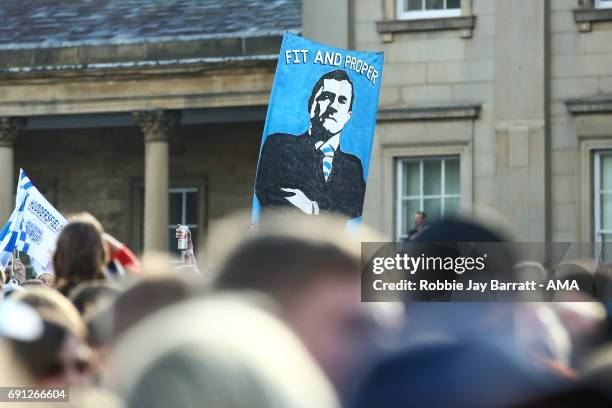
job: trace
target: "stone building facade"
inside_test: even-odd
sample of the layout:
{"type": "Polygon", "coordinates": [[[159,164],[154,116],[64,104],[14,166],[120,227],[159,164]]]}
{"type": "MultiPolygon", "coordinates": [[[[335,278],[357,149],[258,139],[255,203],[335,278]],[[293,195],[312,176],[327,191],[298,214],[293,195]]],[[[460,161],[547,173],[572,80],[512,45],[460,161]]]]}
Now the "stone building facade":
{"type": "Polygon", "coordinates": [[[337,45],[386,52],[375,145],[364,214],[365,221],[384,231],[389,238],[403,236],[415,208],[430,210],[435,215],[457,211],[501,225],[513,238],[525,241],[586,242],[612,240],[612,206],[610,197],[612,130],[612,2],[605,0],[523,0],[398,1],[394,0],[336,2],[337,12],[343,16],[342,24],[328,25],[322,30],[317,26],[315,13],[329,15],[324,1],[305,2],[309,10],[304,13],[304,35],[318,39],[338,38],[337,45]]]}
{"type": "Polygon", "coordinates": [[[59,25],[57,29],[23,20],[12,0],[0,7],[14,27],[31,24],[27,32],[0,30],[0,217],[7,218],[12,206],[16,169],[22,167],[62,212],[88,210],[101,219],[109,231],[138,250],[168,248],[174,222],[190,223],[201,240],[209,222],[237,210],[249,208],[260,140],[282,32],[288,29],[318,41],[347,48],[386,52],[377,128],[364,209],[364,222],[382,231],[389,240],[402,237],[410,226],[413,210],[424,208],[432,219],[457,212],[501,225],[513,238],[525,241],[612,241],[612,7],[612,0],[313,0],[249,1],[176,0],[157,10],[143,0],[142,9],[115,11],[126,6],[117,0],[103,0],[92,10],[50,8],[36,12],[59,25]],[[82,20],[82,15],[93,15],[117,30],[100,30],[96,19],[82,20]],[[120,16],[135,14],[129,21],[120,16]]]}
{"type": "Polygon", "coordinates": [[[242,1],[178,0],[167,2],[103,0],[95,2],[75,2],[70,5],[57,1],[40,2],[37,10],[25,10],[15,1],[2,2],[0,14],[6,22],[0,30],[0,218],[7,218],[14,205],[15,173],[22,167],[40,189],[61,212],[89,211],[99,218],[109,232],[138,251],[163,250],[177,246],[173,238],[176,223],[189,224],[197,242],[204,237],[209,221],[250,206],[257,156],[278,52],[284,31],[301,31],[301,2],[297,0],[270,2],[255,0],[242,1]]]}

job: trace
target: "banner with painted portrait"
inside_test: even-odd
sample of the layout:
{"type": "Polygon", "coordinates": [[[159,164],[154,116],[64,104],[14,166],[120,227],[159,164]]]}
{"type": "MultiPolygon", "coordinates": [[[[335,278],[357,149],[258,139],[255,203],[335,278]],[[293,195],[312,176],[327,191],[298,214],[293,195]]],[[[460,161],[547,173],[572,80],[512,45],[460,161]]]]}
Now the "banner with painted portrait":
{"type": "Polygon", "coordinates": [[[269,209],[289,208],[308,215],[331,213],[359,222],[362,212],[374,133],[384,57],[383,53],[351,51],[323,45],[287,32],[283,40],[267,113],[257,169],[253,202],[253,222],[257,224],[269,209]]]}

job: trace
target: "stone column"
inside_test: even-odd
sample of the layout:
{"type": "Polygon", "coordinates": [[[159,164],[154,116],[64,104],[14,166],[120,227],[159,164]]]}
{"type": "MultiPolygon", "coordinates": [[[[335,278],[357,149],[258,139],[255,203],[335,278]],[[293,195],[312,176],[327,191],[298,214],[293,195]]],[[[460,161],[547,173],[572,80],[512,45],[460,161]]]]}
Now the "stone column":
{"type": "Polygon", "coordinates": [[[14,163],[14,143],[17,137],[25,126],[25,119],[14,117],[0,117],[0,229],[10,216],[15,206],[15,187],[14,182],[15,178],[14,163]]]}
{"type": "Polygon", "coordinates": [[[135,112],[133,116],[144,134],[145,146],[145,183],[144,206],[144,252],[155,251],[168,251],[169,203],[169,153],[168,142],[170,137],[176,130],[180,121],[180,113],[172,111],[146,111],[142,112],[135,112]]]}

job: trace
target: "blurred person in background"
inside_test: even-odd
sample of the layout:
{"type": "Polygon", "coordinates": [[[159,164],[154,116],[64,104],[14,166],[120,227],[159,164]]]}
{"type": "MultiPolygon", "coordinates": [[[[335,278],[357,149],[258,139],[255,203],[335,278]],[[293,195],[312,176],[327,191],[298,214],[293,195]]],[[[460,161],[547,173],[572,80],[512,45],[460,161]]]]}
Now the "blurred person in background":
{"type": "Polygon", "coordinates": [[[106,280],[104,281],[90,281],[81,283],[70,292],[69,298],[81,316],[87,328],[87,336],[86,341],[91,350],[89,362],[93,380],[98,382],[105,367],[106,358],[111,344],[108,340],[109,325],[113,322],[108,322],[111,310],[113,309],[117,297],[121,294],[122,288],[116,281],[106,280]]]}
{"type": "Polygon", "coordinates": [[[80,212],[68,216],[69,222],[82,222],[90,224],[95,227],[101,237],[104,248],[105,256],[104,262],[106,271],[111,275],[115,275],[122,276],[128,274],[136,274],[140,272],[140,262],[134,253],[124,244],[109,234],[105,232],[104,228],[98,219],[88,212],[80,212]]]}
{"type": "MultiPolygon", "coordinates": [[[[552,278],[562,280],[576,281],[577,282],[581,292],[593,299],[596,295],[595,281],[597,266],[597,262],[593,259],[576,259],[578,260],[565,261],[555,267],[552,272],[552,278]]],[[[560,292],[555,292],[553,299],[563,301],[571,300],[568,294],[558,291],[560,292]]],[[[581,301],[580,297],[574,300],[581,301]]],[[[578,296],[582,296],[582,294],[577,294],[578,296]]]]}
{"type": "Polygon", "coordinates": [[[51,272],[44,272],[39,274],[38,274],[36,278],[43,282],[44,285],[48,287],[52,287],[54,286],[55,278],[55,274],[51,272]]]}
{"type": "Polygon", "coordinates": [[[23,363],[38,385],[47,387],[82,386],[89,384],[89,360],[90,354],[88,348],[84,345],[83,341],[65,327],[51,320],[43,319],[43,335],[37,341],[11,341],[12,347],[19,360],[23,363]]]}
{"type": "Polygon", "coordinates": [[[14,295],[12,300],[24,303],[34,309],[42,319],[43,331],[37,339],[24,341],[12,339],[8,342],[18,361],[23,364],[28,372],[38,385],[50,387],[77,386],[84,386],[88,384],[90,379],[89,363],[90,351],[85,343],[86,333],[86,328],[77,311],[69,301],[53,289],[41,287],[34,287],[14,295]]]}
{"type": "Polygon", "coordinates": [[[4,282],[5,284],[9,283],[11,279],[16,279],[18,284],[23,283],[26,279],[26,269],[20,259],[16,257],[15,258],[11,257],[4,272],[4,282]]]}
{"type": "Polygon", "coordinates": [[[331,245],[278,236],[280,237],[264,237],[247,242],[233,253],[220,271],[215,287],[220,290],[255,290],[267,294],[279,303],[282,317],[294,330],[336,385],[343,387],[348,374],[352,372],[352,363],[359,360],[356,356],[362,355],[361,342],[369,323],[367,309],[360,303],[360,269],[356,260],[331,245]]]}
{"type": "Polygon", "coordinates": [[[426,222],[426,215],[425,211],[417,211],[414,216],[413,223],[414,221],[414,229],[409,230],[408,234],[407,241],[414,241],[422,231],[424,231],[428,226],[426,222]]]}
{"type": "Polygon", "coordinates": [[[10,341],[15,341],[30,342],[39,339],[43,333],[43,323],[39,314],[30,306],[21,302],[10,300],[0,301],[0,374],[0,386],[5,387],[24,386],[33,385],[34,381],[17,356],[11,349],[10,341]]]}
{"type": "Polygon", "coordinates": [[[82,308],[89,333],[88,342],[93,351],[93,364],[98,375],[102,375],[107,366],[106,362],[115,342],[119,340],[124,333],[157,311],[186,299],[191,294],[190,281],[173,276],[145,276],[126,289],[120,288],[116,285],[111,285],[109,292],[108,283],[83,286],[73,291],[73,301],[82,308]]]}
{"type": "Polygon", "coordinates": [[[3,297],[7,297],[16,292],[22,291],[21,283],[25,281],[25,267],[19,259],[15,257],[11,257],[11,259],[4,273],[4,284],[2,290],[3,297]]]}
{"type": "Polygon", "coordinates": [[[246,238],[242,244],[228,254],[219,269],[214,281],[214,287],[218,290],[254,290],[268,295],[279,305],[280,317],[292,328],[324,370],[343,397],[351,393],[355,381],[368,362],[373,349],[374,335],[384,332],[377,319],[378,307],[361,302],[360,238],[346,233],[345,220],[322,215],[314,219],[291,218],[279,212],[272,223],[272,218],[246,238]]]}
{"type": "Polygon", "coordinates": [[[18,297],[23,297],[28,303],[18,300],[10,300],[0,303],[0,374],[0,386],[12,388],[19,387],[31,387],[40,388],[41,386],[68,387],[69,401],[46,404],[38,402],[3,402],[1,407],[33,407],[48,406],[90,408],[119,408],[124,406],[117,397],[100,388],[80,386],[89,381],[87,374],[84,378],[80,370],[86,363],[87,350],[80,347],[78,342],[67,340],[66,333],[73,337],[80,336],[82,332],[74,309],[70,307],[70,303],[55,291],[47,288],[35,288],[35,294],[20,293],[18,297]]]}
{"type": "Polygon", "coordinates": [[[38,279],[29,279],[24,282],[20,285],[25,289],[29,288],[27,287],[38,286],[46,286],[44,282],[38,279]]]}
{"type": "Polygon", "coordinates": [[[80,314],[85,322],[86,322],[99,310],[111,305],[120,294],[121,290],[119,285],[112,281],[104,280],[106,281],[92,281],[84,282],[75,287],[70,293],[68,297],[80,314]]]}
{"type": "MultiPolygon", "coordinates": [[[[519,297],[501,302],[416,302],[406,299],[406,322],[403,346],[388,355],[373,368],[364,382],[354,406],[360,408],[377,406],[394,407],[503,407],[526,403],[555,393],[573,384],[575,373],[570,369],[571,345],[567,331],[548,304],[519,303],[519,297]]],[[[503,243],[505,239],[498,233],[473,222],[458,220],[447,220],[432,224],[416,238],[417,243],[455,243],[464,242],[499,243],[499,246],[487,245],[488,258],[483,278],[505,279],[504,273],[510,273],[515,262],[514,256],[503,243]]],[[[448,249],[450,256],[454,250],[452,246],[435,246],[448,249]]],[[[451,300],[452,296],[438,299],[451,300]]]]}
{"type": "Polygon", "coordinates": [[[105,259],[105,252],[101,236],[94,226],[88,223],[80,222],[72,222],[67,225],[58,236],[55,252],[53,256],[53,262],[55,274],[55,287],[66,296],[78,285],[83,282],[106,279],[103,271],[105,259]]]}
{"type": "Polygon", "coordinates": [[[137,324],[142,320],[158,311],[187,299],[192,294],[192,289],[188,280],[173,276],[156,276],[145,278],[137,282],[118,296],[112,307],[112,331],[110,335],[112,339],[117,339],[126,331],[137,324]]]}
{"type": "Polygon", "coordinates": [[[74,333],[80,338],[85,338],[87,333],[86,327],[80,315],[72,303],[64,296],[57,291],[43,286],[31,287],[24,291],[19,293],[12,297],[12,300],[26,304],[32,308],[44,319],[50,319],[56,321],[61,325],[67,327],[70,332],[74,333]]]}
{"type": "Polygon", "coordinates": [[[332,387],[295,334],[271,312],[276,306],[264,296],[251,293],[224,293],[196,298],[161,310],[138,323],[126,332],[114,349],[109,372],[109,382],[120,394],[125,396],[129,407],[164,408],[190,408],[196,406],[211,408],[289,408],[302,407],[333,408],[339,406],[332,387]]]}

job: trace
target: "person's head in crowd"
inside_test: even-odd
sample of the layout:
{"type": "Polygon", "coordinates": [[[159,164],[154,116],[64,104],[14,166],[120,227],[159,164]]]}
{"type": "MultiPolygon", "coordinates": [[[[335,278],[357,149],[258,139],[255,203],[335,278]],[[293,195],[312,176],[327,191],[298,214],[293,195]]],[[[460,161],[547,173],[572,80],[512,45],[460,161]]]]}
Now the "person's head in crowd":
{"type": "MultiPolygon", "coordinates": [[[[480,293],[470,294],[464,291],[447,291],[447,294],[437,294],[440,299],[455,300],[452,304],[441,302],[414,302],[412,298],[406,297],[406,315],[408,338],[409,342],[416,342],[446,339],[460,340],[486,337],[494,341],[513,342],[515,338],[515,303],[506,301],[496,302],[492,299],[476,298],[480,293]],[[471,302],[457,302],[457,297],[469,295],[471,302]],[[484,303],[473,300],[490,300],[484,303]]],[[[486,252],[488,256],[485,269],[481,271],[471,271],[469,277],[465,274],[458,276],[451,270],[450,272],[442,271],[444,279],[475,279],[485,282],[492,279],[511,280],[506,274],[513,272],[513,267],[516,263],[515,256],[511,249],[506,243],[506,237],[498,231],[469,220],[459,219],[445,219],[444,221],[430,224],[416,239],[416,245],[422,246],[428,254],[442,257],[459,255],[459,246],[455,243],[483,243],[473,248],[475,251],[486,252]],[[441,246],[437,243],[448,243],[441,246]]]]}
{"type": "Polygon", "coordinates": [[[79,312],[83,319],[86,321],[99,309],[111,304],[122,291],[117,284],[110,281],[90,281],[81,283],[70,292],[68,297],[79,312]]]}
{"type": "Polygon", "coordinates": [[[41,386],[83,386],[89,383],[89,362],[90,354],[88,349],[83,342],[65,327],[51,320],[43,319],[43,335],[35,341],[28,342],[12,340],[11,344],[14,351],[23,363],[30,374],[41,386]]]}
{"type": "MultiPolygon", "coordinates": [[[[121,283],[119,293],[113,295],[112,303],[102,302],[95,307],[95,311],[87,316],[86,323],[89,330],[88,344],[96,351],[96,357],[98,361],[103,361],[113,346],[114,342],[127,330],[152,314],[163,308],[186,299],[192,291],[192,286],[201,284],[189,280],[187,276],[172,273],[172,266],[169,258],[165,255],[157,253],[150,253],[145,255],[142,261],[142,274],[139,279],[133,280],[127,279],[121,283]]],[[[115,289],[120,286],[112,284],[115,289]]]]}
{"type": "MultiPolygon", "coordinates": [[[[467,341],[485,339],[511,349],[521,350],[526,358],[532,358],[553,369],[567,369],[571,359],[571,344],[569,334],[550,304],[522,303],[518,301],[528,300],[523,292],[517,291],[500,295],[493,293],[489,299],[480,299],[488,302],[456,302],[463,296],[469,296],[469,300],[475,300],[474,295],[464,292],[452,293],[453,304],[435,302],[429,303],[406,302],[407,326],[410,340],[416,342],[438,340],[467,341]]],[[[486,253],[488,257],[483,271],[471,271],[469,276],[452,274],[451,279],[471,279],[486,282],[496,279],[500,281],[519,281],[516,256],[512,246],[499,231],[471,221],[459,219],[450,219],[432,224],[415,240],[422,245],[431,245],[436,247],[439,242],[456,243],[478,243],[473,249],[481,254],[486,253]]],[[[454,247],[450,244],[447,251],[437,254],[443,256],[453,256],[454,247]]]]}
{"type": "Polygon", "coordinates": [[[545,282],[549,275],[549,272],[541,263],[532,261],[521,261],[513,266],[513,270],[515,275],[519,281],[535,280],[537,283],[541,283],[545,282]]]}
{"type": "Polygon", "coordinates": [[[572,299],[573,296],[581,296],[585,295],[591,298],[595,297],[597,293],[595,285],[596,280],[597,262],[593,259],[575,259],[577,260],[565,261],[558,265],[553,269],[552,278],[561,280],[576,281],[581,293],[565,293],[561,291],[556,291],[554,295],[555,300],[572,300],[579,301],[583,299],[579,298],[572,299]]]}
{"type": "Polygon", "coordinates": [[[46,286],[44,282],[42,280],[36,279],[29,279],[27,280],[20,285],[25,288],[32,287],[46,286]]]}
{"type": "Polygon", "coordinates": [[[227,255],[214,281],[214,286],[220,290],[254,290],[267,294],[279,303],[283,318],[295,331],[335,384],[341,389],[345,387],[350,373],[363,362],[355,356],[364,357],[366,345],[370,331],[375,324],[370,306],[361,302],[361,274],[359,252],[359,240],[346,234],[345,221],[331,217],[303,220],[288,218],[279,213],[274,224],[269,222],[262,226],[227,255]]]}
{"type": "Polygon", "coordinates": [[[112,310],[112,329],[111,338],[115,339],[122,335],[128,329],[155,312],[176,303],[186,299],[191,295],[191,289],[189,283],[184,279],[178,277],[168,276],[153,276],[139,281],[119,295],[114,303],[112,310]]]}
{"type": "Polygon", "coordinates": [[[72,222],[67,225],[58,236],[55,252],[53,256],[53,262],[56,279],[55,283],[55,287],[66,296],[71,290],[79,284],[83,282],[101,279],[105,278],[103,271],[105,259],[105,252],[100,234],[92,224],[81,222],[72,222]]]}
{"type": "Polygon", "coordinates": [[[408,228],[408,236],[403,239],[403,241],[414,241],[428,226],[426,222],[426,213],[423,211],[417,211],[414,216],[413,220],[414,228],[408,228]]]}
{"type": "Polygon", "coordinates": [[[107,244],[103,238],[105,231],[103,226],[101,222],[94,216],[90,213],[85,211],[68,215],[68,221],[71,223],[84,223],[92,225],[100,235],[102,242],[105,257],[104,262],[105,264],[109,262],[110,258],[110,250],[107,244]]]}
{"type": "Polygon", "coordinates": [[[5,284],[2,290],[3,298],[7,298],[11,297],[15,293],[23,291],[24,289],[15,279],[11,279],[8,283],[5,284]]]}
{"type": "Polygon", "coordinates": [[[43,333],[43,323],[39,314],[31,307],[21,302],[10,300],[5,301],[0,301],[0,374],[0,387],[31,386],[35,386],[35,381],[25,368],[23,363],[11,348],[10,340],[23,341],[33,341],[39,338],[43,333]]]}
{"type": "Polygon", "coordinates": [[[275,408],[306,407],[330,408],[339,406],[333,389],[302,343],[288,327],[269,310],[275,308],[265,296],[252,293],[224,293],[191,299],[161,310],[133,327],[121,338],[109,363],[112,374],[107,385],[126,397],[127,405],[134,408],[144,407],[149,408],[163,407],[186,408],[195,406],[249,408],[275,408]]]}
{"type": "Polygon", "coordinates": [[[37,279],[41,281],[45,286],[49,287],[53,287],[55,282],[55,274],[51,272],[44,272],[38,275],[37,274],[37,279]]]}
{"type": "MultiPolygon", "coordinates": [[[[461,407],[495,407],[510,406],[537,398],[570,381],[575,374],[568,366],[571,347],[568,334],[548,304],[510,302],[435,302],[427,303],[406,301],[406,345],[377,366],[366,381],[358,407],[372,406],[373,402],[388,407],[412,406],[461,407]]],[[[505,273],[511,273],[516,262],[514,252],[505,243],[504,235],[469,220],[449,219],[429,226],[415,241],[424,248],[438,248],[440,256],[456,256],[461,246],[456,243],[484,243],[471,249],[475,251],[486,251],[488,257],[483,280],[497,279],[505,280],[505,273]]]]}
{"type": "Polygon", "coordinates": [[[121,292],[121,286],[115,281],[106,280],[102,281],[94,281],[84,282],[75,287],[69,294],[69,298],[81,316],[87,328],[87,344],[91,349],[91,353],[89,361],[91,372],[97,375],[104,369],[106,357],[109,351],[110,345],[108,333],[109,317],[115,301],[121,292]]]}
{"type": "Polygon", "coordinates": [[[10,284],[11,280],[15,280],[19,283],[25,281],[25,268],[23,264],[19,259],[14,259],[12,255],[9,259],[7,266],[2,275],[2,280],[4,284],[10,284]]]}
{"type": "Polygon", "coordinates": [[[89,365],[90,351],[85,342],[86,331],[85,326],[74,306],[64,297],[53,289],[41,287],[31,287],[26,291],[18,293],[13,296],[14,300],[27,304],[39,314],[43,323],[43,331],[40,337],[32,341],[9,340],[11,347],[15,354],[38,384],[45,386],[81,386],[89,383],[89,365]]]}
{"type": "Polygon", "coordinates": [[[425,227],[426,219],[426,215],[425,211],[417,211],[414,216],[413,222],[416,229],[421,229],[424,225],[425,227]]]}
{"type": "Polygon", "coordinates": [[[114,276],[119,275],[123,275],[127,273],[140,273],[140,267],[139,261],[135,254],[125,245],[114,237],[104,231],[103,224],[89,212],[80,212],[68,216],[69,222],[81,222],[90,224],[95,227],[101,237],[104,250],[104,261],[105,269],[107,273],[114,276]]]}
{"type": "Polygon", "coordinates": [[[34,309],[43,319],[47,319],[55,321],[60,325],[66,327],[80,338],[85,338],[87,332],[86,327],[78,311],[72,303],[64,296],[56,290],[42,286],[32,286],[26,290],[15,294],[11,299],[26,304],[34,309]]]}
{"type": "Polygon", "coordinates": [[[423,234],[419,235],[418,242],[475,242],[498,243],[508,242],[505,234],[496,229],[490,228],[477,222],[457,217],[448,217],[441,221],[430,224],[430,227],[423,234]]]}

